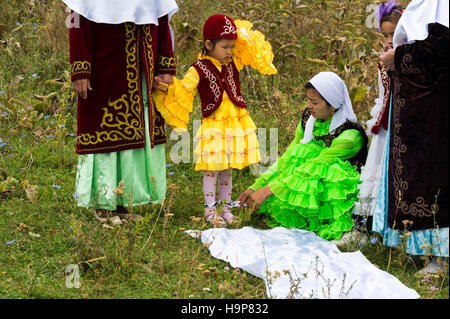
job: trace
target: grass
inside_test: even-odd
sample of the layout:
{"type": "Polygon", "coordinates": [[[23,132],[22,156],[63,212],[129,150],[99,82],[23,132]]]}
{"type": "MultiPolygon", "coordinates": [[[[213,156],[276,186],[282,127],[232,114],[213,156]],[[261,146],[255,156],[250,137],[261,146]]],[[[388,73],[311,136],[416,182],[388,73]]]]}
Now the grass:
{"type": "MultiPolygon", "coordinates": [[[[45,2],[13,0],[3,4],[0,13],[0,201],[0,298],[267,298],[263,280],[228,268],[227,264],[211,257],[206,247],[184,233],[184,229],[208,229],[207,225],[199,217],[203,215],[202,175],[193,170],[193,163],[169,164],[167,200],[161,205],[146,205],[135,208],[135,212],[144,216],[144,222],[107,229],[94,220],[92,211],[77,207],[73,198],[77,159],[75,152],[76,112],[75,100],[69,84],[67,30],[63,24],[67,15],[61,1],[51,0],[45,2]],[[66,281],[73,273],[65,273],[69,264],[79,265],[81,288],[66,289],[66,281]]],[[[201,46],[201,24],[209,15],[220,12],[231,16],[250,20],[272,43],[279,72],[276,76],[264,77],[249,69],[242,71],[242,84],[252,117],[259,127],[278,128],[279,155],[283,152],[293,137],[304,95],[303,84],[320,70],[335,70],[345,79],[355,98],[355,111],[361,120],[366,121],[377,93],[376,89],[376,56],[370,52],[380,50],[382,38],[364,24],[367,14],[364,7],[374,1],[293,1],[223,1],[219,4],[205,0],[183,1],[172,23],[176,36],[177,63],[181,77],[201,46]]],[[[372,234],[378,241],[361,247],[348,247],[347,251],[360,249],[371,262],[388,271],[427,299],[448,299],[448,272],[435,277],[416,276],[418,266],[410,261],[403,249],[391,249],[381,244],[382,238],[372,234]]],[[[255,179],[249,170],[233,171],[233,193],[235,197],[255,179]]],[[[242,225],[266,228],[261,216],[246,216],[242,225]]],[[[170,141],[166,147],[168,159],[170,149],[177,141],[170,141]]],[[[191,119],[200,119],[200,114],[193,114],[191,119]]]]}

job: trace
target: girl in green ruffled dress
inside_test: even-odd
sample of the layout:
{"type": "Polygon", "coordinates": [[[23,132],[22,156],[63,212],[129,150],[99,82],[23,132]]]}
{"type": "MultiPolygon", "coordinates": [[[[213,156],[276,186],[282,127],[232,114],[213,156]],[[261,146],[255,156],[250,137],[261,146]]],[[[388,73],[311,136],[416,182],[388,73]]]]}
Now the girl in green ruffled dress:
{"type": "Polygon", "coordinates": [[[282,226],[309,230],[328,240],[338,239],[353,228],[352,209],[357,198],[360,179],[360,167],[364,165],[367,154],[367,137],[363,128],[357,122],[346,85],[339,76],[332,72],[321,72],[311,79],[305,87],[308,103],[296,131],[294,140],[279,160],[256,180],[238,199],[244,206],[267,216],[266,223],[272,227],[282,226]]]}

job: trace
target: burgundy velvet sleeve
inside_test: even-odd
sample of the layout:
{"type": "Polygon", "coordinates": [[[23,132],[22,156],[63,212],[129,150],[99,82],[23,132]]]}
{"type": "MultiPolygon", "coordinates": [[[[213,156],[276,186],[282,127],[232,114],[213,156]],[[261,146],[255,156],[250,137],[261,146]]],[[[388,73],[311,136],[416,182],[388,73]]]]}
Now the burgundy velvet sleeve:
{"type": "Polygon", "coordinates": [[[437,23],[433,23],[428,25],[429,34],[427,38],[421,41],[415,41],[414,43],[402,45],[397,47],[395,53],[395,65],[396,71],[404,75],[425,73],[432,74],[436,74],[436,68],[439,68],[439,65],[448,58],[445,54],[448,53],[448,28],[437,23]],[[441,50],[443,45],[447,45],[447,50],[441,50]]]}
{"type": "Polygon", "coordinates": [[[162,73],[171,74],[176,74],[176,64],[174,56],[172,37],[169,25],[168,17],[167,15],[158,19],[158,49],[157,53],[156,74],[164,74],[162,73]]]}
{"type": "MultiPolygon", "coordinates": [[[[91,22],[82,16],[80,14],[79,18],[80,24],[69,28],[69,53],[71,76],[71,80],[74,81],[78,79],[91,79],[92,57],[92,47],[91,26],[91,22]]],[[[72,10],[72,14],[75,14],[72,10]]]]}

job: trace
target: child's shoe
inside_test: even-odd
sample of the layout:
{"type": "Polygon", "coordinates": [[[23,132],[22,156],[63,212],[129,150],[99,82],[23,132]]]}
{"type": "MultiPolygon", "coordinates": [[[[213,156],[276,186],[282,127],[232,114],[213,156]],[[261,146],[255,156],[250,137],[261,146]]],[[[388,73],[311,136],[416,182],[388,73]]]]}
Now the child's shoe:
{"type": "Polygon", "coordinates": [[[232,205],[228,204],[225,204],[223,208],[222,217],[228,225],[230,225],[239,220],[238,219],[238,218],[232,214],[231,207],[232,209],[232,205]]]}
{"type": "Polygon", "coordinates": [[[217,214],[217,211],[215,205],[211,207],[207,205],[205,205],[204,217],[205,221],[206,221],[212,224],[215,229],[217,227],[221,228],[226,227],[227,224],[224,219],[217,214]]]}

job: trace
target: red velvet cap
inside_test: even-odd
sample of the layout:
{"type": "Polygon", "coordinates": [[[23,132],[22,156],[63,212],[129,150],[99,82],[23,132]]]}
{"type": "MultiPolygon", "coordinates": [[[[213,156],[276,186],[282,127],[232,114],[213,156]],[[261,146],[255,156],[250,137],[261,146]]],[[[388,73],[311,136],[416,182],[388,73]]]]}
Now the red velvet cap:
{"type": "Polygon", "coordinates": [[[204,25],[203,32],[203,36],[205,41],[211,39],[237,39],[237,29],[235,24],[231,18],[225,15],[213,15],[207,19],[204,25]]]}

